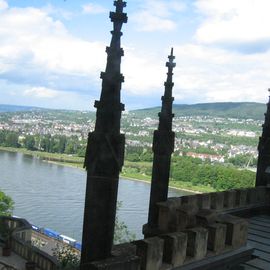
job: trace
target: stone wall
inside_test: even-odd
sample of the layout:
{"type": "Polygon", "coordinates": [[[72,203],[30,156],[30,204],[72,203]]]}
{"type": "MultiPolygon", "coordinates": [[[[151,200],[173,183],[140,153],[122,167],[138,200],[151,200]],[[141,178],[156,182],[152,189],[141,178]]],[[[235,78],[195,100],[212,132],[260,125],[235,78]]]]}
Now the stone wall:
{"type": "Polygon", "coordinates": [[[246,245],[248,229],[248,223],[245,219],[229,214],[230,210],[243,209],[262,206],[269,205],[269,190],[265,187],[258,187],[254,188],[229,190],[229,191],[193,195],[176,198],[169,198],[166,202],[158,203],[159,211],[159,218],[158,227],[155,231],[155,236],[133,242],[129,244],[117,246],[118,253],[114,253],[114,257],[101,262],[96,262],[89,265],[89,270],[95,269],[118,270],[165,270],[174,269],[203,259],[212,257],[226,252],[235,250],[246,245]]]}
{"type": "Polygon", "coordinates": [[[56,259],[53,257],[35,247],[31,246],[30,244],[26,243],[22,240],[15,237],[12,240],[12,250],[23,258],[29,261],[37,263],[36,264],[36,265],[39,269],[46,270],[54,270],[59,269],[58,266],[59,265],[56,259]]]}
{"type": "Polygon", "coordinates": [[[14,217],[0,216],[0,220],[4,222],[8,227],[11,231],[11,246],[13,251],[23,258],[29,261],[35,262],[38,267],[42,270],[54,270],[59,269],[59,264],[55,258],[33,246],[31,244],[32,227],[27,220],[19,218],[14,217]]]}

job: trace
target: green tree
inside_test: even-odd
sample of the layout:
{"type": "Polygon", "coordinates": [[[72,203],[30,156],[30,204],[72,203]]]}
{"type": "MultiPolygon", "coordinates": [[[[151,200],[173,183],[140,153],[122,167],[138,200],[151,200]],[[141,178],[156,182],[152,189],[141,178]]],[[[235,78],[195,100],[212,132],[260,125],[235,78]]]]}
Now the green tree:
{"type": "Polygon", "coordinates": [[[42,150],[46,152],[50,152],[51,145],[50,140],[50,136],[46,136],[42,138],[40,144],[40,146],[41,150],[42,150]]]}
{"type": "Polygon", "coordinates": [[[53,256],[58,260],[61,265],[61,269],[78,269],[80,261],[80,258],[77,252],[75,252],[73,248],[65,244],[60,246],[61,245],[57,244],[56,248],[53,249],[53,256]]]}
{"type": "Polygon", "coordinates": [[[18,137],[19,137],[17,133],[13,132],[8,132],[6,136],[5,142],[5,146],[10,147],[14,147],[16,148],[20,146],[18,142],[18,137]]]}
{"type": "MultiPolygon", "coordinates": [[[[130,232],[127,227],[125,223],[119,220],[118,215],[116,215],[115,225],[114,238],[114,244],[116,244],[128,242],[135,240],[136,236],[136,235],[130,232]]],[[[122,202],[117,202],[117,209],[118,209],[122,206],[122,202]]]]}
{"type": "Polygon", "coordinates": [[[35,145],[35,140],[34,136],[29,136],[31,135],[27,136],[26,137],[24,141],[24,145],[27,150],[32,150],[30,151],[36,150],[35,145]]]}
{"type": "Polygon", "coordinates": [[[14,203],[12,199],[8,195],[7,196],[4,192],[0,191],[0,215],[5,215],[10,216],[12,213],[14,207],[14,203]]]}
{"type": "Polygon", "coordinates": [[[5,145],[5,141],[6,137],[5,131],[0,131],[0,145],[5,145]]]}
{"type": "Polygon", "coordinates": [[[58,149],[58,153],[64,153],[65,151],[67,140],[65,136],[60,136],[59,139],[58,149]]]}

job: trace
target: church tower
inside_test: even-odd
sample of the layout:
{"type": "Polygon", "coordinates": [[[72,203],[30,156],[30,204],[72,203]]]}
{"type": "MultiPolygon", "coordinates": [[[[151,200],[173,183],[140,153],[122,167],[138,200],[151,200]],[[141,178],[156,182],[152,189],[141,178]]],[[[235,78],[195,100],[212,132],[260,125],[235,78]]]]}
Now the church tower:
{"type": "Polygon", "coordinates": [[[106,71],[101,73],[102,85],[100,100],[95,102],[96,111],[96,122],[94,131],[89,133],[88,141],[84,165],[87,171],[87,178],[82,241],[81,265],[81,269],[87,269],[87,264],[93,261],[103,259],[110,256],[113,243],[116,209],[119,175],[123,165],[124,155],[125,138],[123,134],[120,134],[120,126],[121,114],[124,109],[124,105],[120,101],[121,84],[125,81],[120,69],[121,63],[121,58],[124,54],[123,49],[121,47],[122,25],[127,22],[127,15],[123,12],[123,8],[126,7],[126,1],[118,0],[113,2],[116,8],[115,12],[110,12],[110,18],[113,23],[113,28],[110,46],[106,48],[107,58],[106,71]]]}
{"type": "Polygon", "coordinates": [[[149,209],[148,219],[148,223],[144,227],[144,233],[146,237],[151,235],[153,230],[157,227],[158,219],[158,208],[156,204],[159,202],[166,201],[168,194],[168,189],[170,172],[171,156],[174,150],[174,142],[175,134],[172,130],[172,120],[174,116],[172,112],[172,104],[174,99],[172,96],[172,90],[174,85],[173,80],[173,69],[176,65],[174,62],[175,57],[173,54],[173,47],[171,50],[171,54],[168,56],[169,60],[166,64],[167,69],[168,67],[167,79],[164,84],[165,88],[164,96],[161,97],[162,102],[162,106],[161,111],[159,114],[159,124],[158,129],[154,131],[153,146],[153,153],[154,151],[152,174],[151,187],[149,209]]]}
{"type": "MultiPolygon", "coordinates": [[[[265,114],[265,121],[263,125],[263,129],[261,137],[259,138],[258,151],[257,176],[256,174],[256,186],[263,186],[270,185],[270,98],[269,96],[269,101],[267,105],[267,110],[265,114]]],[[[267,90],[270,92],[270,89],[267,90]]]]}

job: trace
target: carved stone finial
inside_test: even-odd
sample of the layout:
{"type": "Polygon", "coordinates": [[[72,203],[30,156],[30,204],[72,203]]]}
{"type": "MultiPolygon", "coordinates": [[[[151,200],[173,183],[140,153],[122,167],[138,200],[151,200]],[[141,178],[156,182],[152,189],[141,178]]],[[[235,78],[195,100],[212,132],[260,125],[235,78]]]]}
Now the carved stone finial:
{"type": "Polygon", "coordinates": [[[121,0],[113,2],[116,7],[116,12],[111,12],[110,16],[113,26],[112,36],[110,46],[106,48],[107,56],[107,62],[105,72],[101,72],[102,86],[100,100],[95,102],[95,107],[97,108],[95,130],[89,133],[84,165],[87,171],[87,179],[85,203],[81,259],[81,270],[89,269],[89,264],[94,261],[101,260],[110,257],[113,241],[119,176],[123,163],[124,158],[125,136],[120,133],[121,113],[124,109],[124,105],[121,102],[121,86],[124,78],[121,72],[121,58],[124,54],[121,44],[121,38],[122,34],[121,29],[123,23],[127,22],[127,14],[123,13],[123,9],[127,4],[121,0]]]}
{"type": "Polygon", "coordinates": [[[166,64],[168,68],[167,79],[165,83],[165,87],[164,96],[162,96],[162,104],[161,111],[159,114],[159,124],[158,129],[154,131],[153,146],[153,150],[154,154],[153,163],[152,176],[150,198],[148,219],[148,223],[144,227],[144,235],[147,237],[152,235],[157,225],[158,219],[158,210],[157,203],[167,200],[168,190],[168,186],[170,171],[170,167],[171,155],[174,150],[174,142],[175,134],[172,130],[172,120],[174,116],[172,112],[172,104],[174,99],[172,96],[173,81],[172,83],[173,69],[176,64],[172,61],[176,58],[173,55],[173,49],[171,49],[171,55],[168,56],[169,60],[166,64]]]}

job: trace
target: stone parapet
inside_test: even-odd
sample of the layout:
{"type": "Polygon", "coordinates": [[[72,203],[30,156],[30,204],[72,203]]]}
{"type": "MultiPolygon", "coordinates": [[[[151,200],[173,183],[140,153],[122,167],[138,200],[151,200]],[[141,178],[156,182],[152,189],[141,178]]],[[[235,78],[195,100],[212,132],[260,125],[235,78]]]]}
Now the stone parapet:
{"type": "Polygon", "coordinates": [[[140,258],[136,256],[132,255],[125,255],[127,256],[114,257],[108,258],[104,260],[90,263],[90,264],[84,266],[84,269],[91,270],[140,270],[140,258]]]}
{"type": "Polygon", "coordinates": [[[217,254],[221,253],[225,248],[225,244],[226,238],[227,226],[224,224],[214,223],[207,225],[208,233],[208,250],[210,250],[216,253],[217,254]]]}
{"type": "Polygon", "coordinates": [[[236,207],[243,207],[247,205],[247,196],[248,190],[246,189],[238,189],[234,190],[236,191],[236,207]]]}
{"type": "Polygon", "coordinates": [[[8,229],[11,233],[11,247],[14,252],[23,258],[34,263],[39,269],[44,270],[54,270],[59,269],[59,264],[56,259],[56,258],[46,253],[31,245],[32,226],[27,220],[15,217],[9,216],[0,216],[0,223],[6,225],[8,229]]]}
{"type": "Polygon", "coordinates": [[[169,226],[170,231],[181,231],[187,228],[191,228],[196,226],[196,218],[195,216],[198,210],[199,209],[195,207],[197,206],[185,204],[176,209],[176,218],[175,223],[170,224],[170,228],[169,226]]]}
{"type": "Polygon", "coordinates": [[[242,246],[246,245],[248,228],[248,223],[245,219],[222,213],[231,209],[241,209],[250,206],[265,204],[269,202],[270,190],[264,187],[257,187],[250,189],[238,189],[221,192],[191,195],[178,198],[169,198],[166,202],[158,203],[159,211],[159,219],[158,228],[155,229],[156,236],[132,242],[132,244],[127,244],[114,247],[113,252],[114,258],[106,261],[107,265],[100,262],[94,264],[94,268],[88,268],[95,270],[104,269],[113,270],[117,269],[136,270],[169,270],[189,264],[199,260],[237,249],[242,246]],[[123,254],[126,254],[126,260],[123,259],[123,254]]]}
{"type": "Polygon", "coordinates": [[[169,228],[170,224],[174,224],[176,221],[176,209],[181,206],[181,197],[173,197],[171,198],[170,198],[165,202],[158,203],[159,211],[158,223],[158,227],[161,232],[165,233],[169,232],[169,228]]]}
{"type": "Polygon", "coordinates": [[[209,193],[202,193],[204,194],[199,194],[195,195],[197,196],[198,205],[199,209],[210,209],[211,207],[211,198],[209,193]]]}
{"type": "Polygon", "coordinates": [[[183,265],[186,258],[187,240],[187,234],[181,232],[179,233],[174,233],[161,236],[161,237],[164,241],[163,261],[166,263],[170,264],[174,267],[183,265]]]}
{"type": "Polygon", "coordinates": [[[211,201],[211,209],[220,210],[222,210],[224,207],[224,192],[212,192],[214,193],[210,193],[211,201]]]}
{"type": "Polygon", "coordinates": [[[186,232],[188,236],[187,249],[187,255],[192,257],[197,260],[201,259],[205,257],[207,253],[208,231],[207,228],[200,227],[191,229],[184,231],[186,232]]]}
{"type": "Polygon", "coordinates": [[[208,226],[214,223],[215,223],[217,216],[217,212],[215,210],[207,209],[200,209],[196,214],[196,223],[201,226],[208,226]]]}
{"type": "Polygon", "coordinates": [[[132,242],[137,246],[137,250],[136,254],[141,258],[141,270],[154,270],[154,269],[158,270],[161,268],[163,255],[164,241],[164,240],[158,237],[153,237],[145,239],[132,242]]]}
{"type": "Polygon", "coordinates": [[[224,206],[225,208],[230,209],[234,208],[236,205],[236,196],[237,192],[234,190],[229,190],[224,192],[224,206]]]}
{"type": "Polygon", "coordinates": [[[225,224],[227,227],[226,240],[226,244],[231,246],[234,248],[238,248],[246,244],[248,232],[248,221],[242,218],[226,214],[222,214],[217,217],[217,222],[220,223],[225,224]]]}

